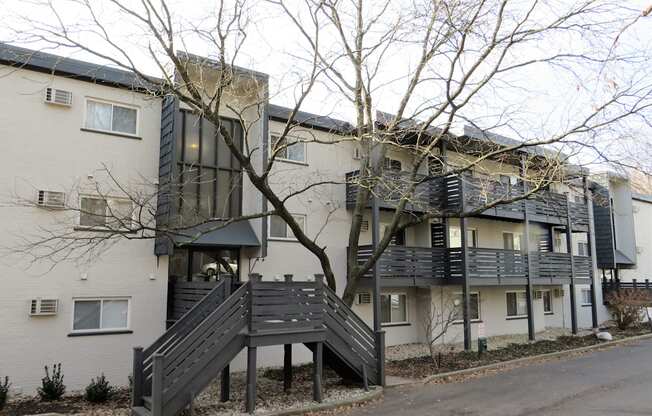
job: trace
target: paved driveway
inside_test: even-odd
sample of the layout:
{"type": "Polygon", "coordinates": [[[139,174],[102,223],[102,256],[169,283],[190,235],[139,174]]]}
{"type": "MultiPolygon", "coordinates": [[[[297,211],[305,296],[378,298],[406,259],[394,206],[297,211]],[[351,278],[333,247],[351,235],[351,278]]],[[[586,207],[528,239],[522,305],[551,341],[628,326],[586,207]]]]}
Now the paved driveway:
{"type": "Polygon", "coordinates": [[[648,339],[601,351],[590,353],[576,357],[550,361],[511,370],[459,383],[439,385],[433,384],[417,387],[404,387],[386,390],[384,401],[351,411],[349,415],[371,415],[375,416],[390,415],[409,416],[414,415],[451,416],[472,415],[495,416],[574,415],[652,415],[652,340],[648,339]]]}

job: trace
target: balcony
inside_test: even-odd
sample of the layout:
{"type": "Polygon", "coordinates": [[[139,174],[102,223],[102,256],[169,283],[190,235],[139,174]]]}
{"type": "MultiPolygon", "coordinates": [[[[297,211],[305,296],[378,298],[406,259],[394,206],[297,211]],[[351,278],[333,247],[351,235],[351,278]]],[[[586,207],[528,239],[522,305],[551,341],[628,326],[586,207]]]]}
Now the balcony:
{"type": "MultiPolygon", "coordinates": [[[[451,176],[423,182],[417,186],[415,194],[406,206],[406,211],[419,212],[435,210],[451,214],[460,213],[463,197],[468,210],[473,210],[498,199],[507,199],[523,193],[522,183],[510,184],[497,181],[488,181],[466,174],[461,176],[451,176]]],[[[575,231],[588,231],[588,210],[585,204],[571,202],[567,203],[567,196],[549,191],[539,191],[530,198],[508,204],[503,204],[483,211],[478,215],[513,220],[523,220],[526,205],[532,221],[565,226],[569,213],[575,231]]],[[[406,192],[409,181],[408,174],[400,172],[386,172],[377,190],[381,197],[379,205],[381,209],[393,209],[406,192]]],[[[359,171],[347,173],[346,204],[348,209],[354,208],[359,185],[357,181],[359,171]]],[[[425,176],[420,176],[417,180],[423,180],[425,176]]]]}
{"type": "MultiPolygon", "coordinates": [[[[528,255],[520,251],[483,248],[467,248],[467,275],[472,285],[521,285],[526,283],[529,274],[528,265],[528,257],[531,262],[530,268],[534,285],[556,285],[569,283],[571,278],[570,256],[566,253],[544,252],[532,252],[528,255]]],[[[441,248],[389,246],[382,255],[378,263],[379,274],[384,286],[403,286],[460,285],[464,276],[463,263],[463,248],[441,248]]],[[[584,283],[591,278],[591,257],[573,256],[575,271],[575,279],[577,283],[584,283]]],[[[372,246],[360,246],[357,262],[361,265],[371,256],[372,246]]],[[[372,278],[371,270],[363,277],[372,278]]]]}

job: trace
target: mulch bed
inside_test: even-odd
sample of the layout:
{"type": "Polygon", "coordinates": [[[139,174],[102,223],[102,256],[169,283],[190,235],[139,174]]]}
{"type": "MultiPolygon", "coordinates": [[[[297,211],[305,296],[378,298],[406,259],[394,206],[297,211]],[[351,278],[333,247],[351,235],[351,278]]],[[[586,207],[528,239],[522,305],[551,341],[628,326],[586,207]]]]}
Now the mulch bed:
{"type": "Polygon", "coordinates": [[[109,401],[101,404],[93,404],[86,401],[82,395],[68,395],[57,401],[41,401],[39,397],[27,397],[9,401],[0,412],[0,415],[17,416],[47,413],[63,413],[61,414],[83,413],[111,414],[115,409],[128,408],[130,405],[130,399],[128,389],[121,389],[116,392],[109,401]]]}
{"type": "MultiPolygon", "coordinates": [[[[584,336],[562,336],[554,340],[542,340],[531,343],[511,344],[506,347],[488,351],[480,355],[473,351],[465,351],[442,353],[439,367],[435,364],[430,356],[426,356],[386,362],[386,375],[417,379],[436,374],[472,368],[521,358],[595,345],[604,342],[597,339],[594,334],[584,336]]],[[[620,330],[616,328],[607,329],[612,335],[614,340],[650,333],[650,327],[639,327],[625,330],[620,330]]]]}

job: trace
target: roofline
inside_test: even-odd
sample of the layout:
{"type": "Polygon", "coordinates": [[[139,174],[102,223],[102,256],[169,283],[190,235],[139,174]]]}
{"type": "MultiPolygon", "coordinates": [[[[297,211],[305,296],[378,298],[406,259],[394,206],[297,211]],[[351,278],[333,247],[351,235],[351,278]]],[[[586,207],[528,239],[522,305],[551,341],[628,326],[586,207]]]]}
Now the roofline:
{"type": "MultiPolygon", "coordinates": [[[[301,111],[297,111],[293,120],[299,125],[321,131],[337,134],[346,135],[351,134],[354,128],[349,122],[334,118],[301,111]]],[[[293,109],[269,103],[269,119],[274,121],[287,122],[293,109]]]]}
{"type": "Polygon", "coordinates": [[[632,199],[638,201],[652,204],[652,195],[648,195],[636,193],[633,192],[632,195],[632,199]]]}
{"type": "Polygon", "coordinates": [[[134,72],[62,56],[0,42],[0,64],[21,69],[67,77],[82,81],[139,92],[145,92],[163,82],[160,78],[151,77],[157,83],[149,84],[134,72]]]}

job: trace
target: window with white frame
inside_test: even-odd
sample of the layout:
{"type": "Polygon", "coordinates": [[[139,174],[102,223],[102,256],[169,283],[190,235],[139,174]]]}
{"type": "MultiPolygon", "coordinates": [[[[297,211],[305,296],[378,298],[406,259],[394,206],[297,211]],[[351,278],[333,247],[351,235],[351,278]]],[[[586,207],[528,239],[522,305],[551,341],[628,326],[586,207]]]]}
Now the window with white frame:
{"type": "Polygon", "coordinates": [[[591,290],[590,288],[582,288],[581,291],[581,301],[584,306],[592,305],[592,301],[591,290]]]}
{"type": "Polygon", "coordinates": [[[522,317],[527,316],[527,305],[526,294],[523,290],[518,292],[506,292],[506,297],[507,317],[522,317]]]}
{"type": "Polygon", "coordinates": [[[84,298],[82,299],[73,299],[73,332],[104,331],[129,330],[129,298],[84,298]]]}
{"type": "Polygon", "coordinates": [[[589,255],[588,250],[588,243],[586,242],[578,242],[578,255],[583,256],[587,256],[589,255]]]}
{"type": "MultiPolygon", "coordinates": [[[[450,247],[461,247],[461,230],[459,226],[449,226],[449,239],[450,247]]],[[[478,247],[478,233],[476,229],[472,228],[467,228],[466,235],[466,241],[467,247],[471,247],[475,248],[478,247]]]]}
{"type": "Polygon", "coordinates": [[[381,294],[381,323],[386,324],[392,324],[407,323],[408,321],[407,306],[407,298],[406,294],[399,294],[396,293],[392,294],[381,294]]]}
{"type": "MultiPolygon", "coordinates": [[[[273,215],[269,217],[269,238],[279,239],[294,240],[296,239],[293,232],[284,220],[279,216],[273,215]]],[[[298,224],[301,230],[305,231],[306,215],[302,214],[292,214],[293,218],[298,224]]]]}
{"type": "Polygon", "coordinates": [[[553,303],[552,292],[549,290],[543,290],[542,293],[543,309],[545,314],[552,314],[554,313],[553,308],[553,303]]]}
{"type": "MultiPolygon", "coordinates": [[[[470,320],[474,321],[480,320],[480,302],[479,293],[475,292],[469,294],[470,310],[469,316],[470,320]]],[[[463,321],[463,293],[456,293],[454,298],[455,314],[456,322],[463,321]]]]}
{"type": "Polygon", "coordinates": [[[277,156],[278,159],[286,160],[303,163],[306,163],[306,143],[295,138],[287,137],[282,138],[278,135],[271,134],[271,139],[272,149],[278,149],[277,156]]]}
{"type": "Polygon", "coordinates": [[[117,133],[137,136],[138,130],[138,109],[134,107],[122,105],[91,99],[87,99],[86,104],[86,113],[85,128],[93,130],[117,133]]]}
{"type": "Polygon", "coordinates": [[[79,222],[79,226],[91,228],[128,229],[132,226],[133,216],[133,205],[132,200],[116,198],[107,198],[96,196],[82,196],[80,199],[79,222]]]}
{"type": "Polygon", "coordinates": [[[522,235],[517,233],[509,232],[503,232],[503,245],[505,250],[515,250],[520,251],[522,247],[522,235]]]}

